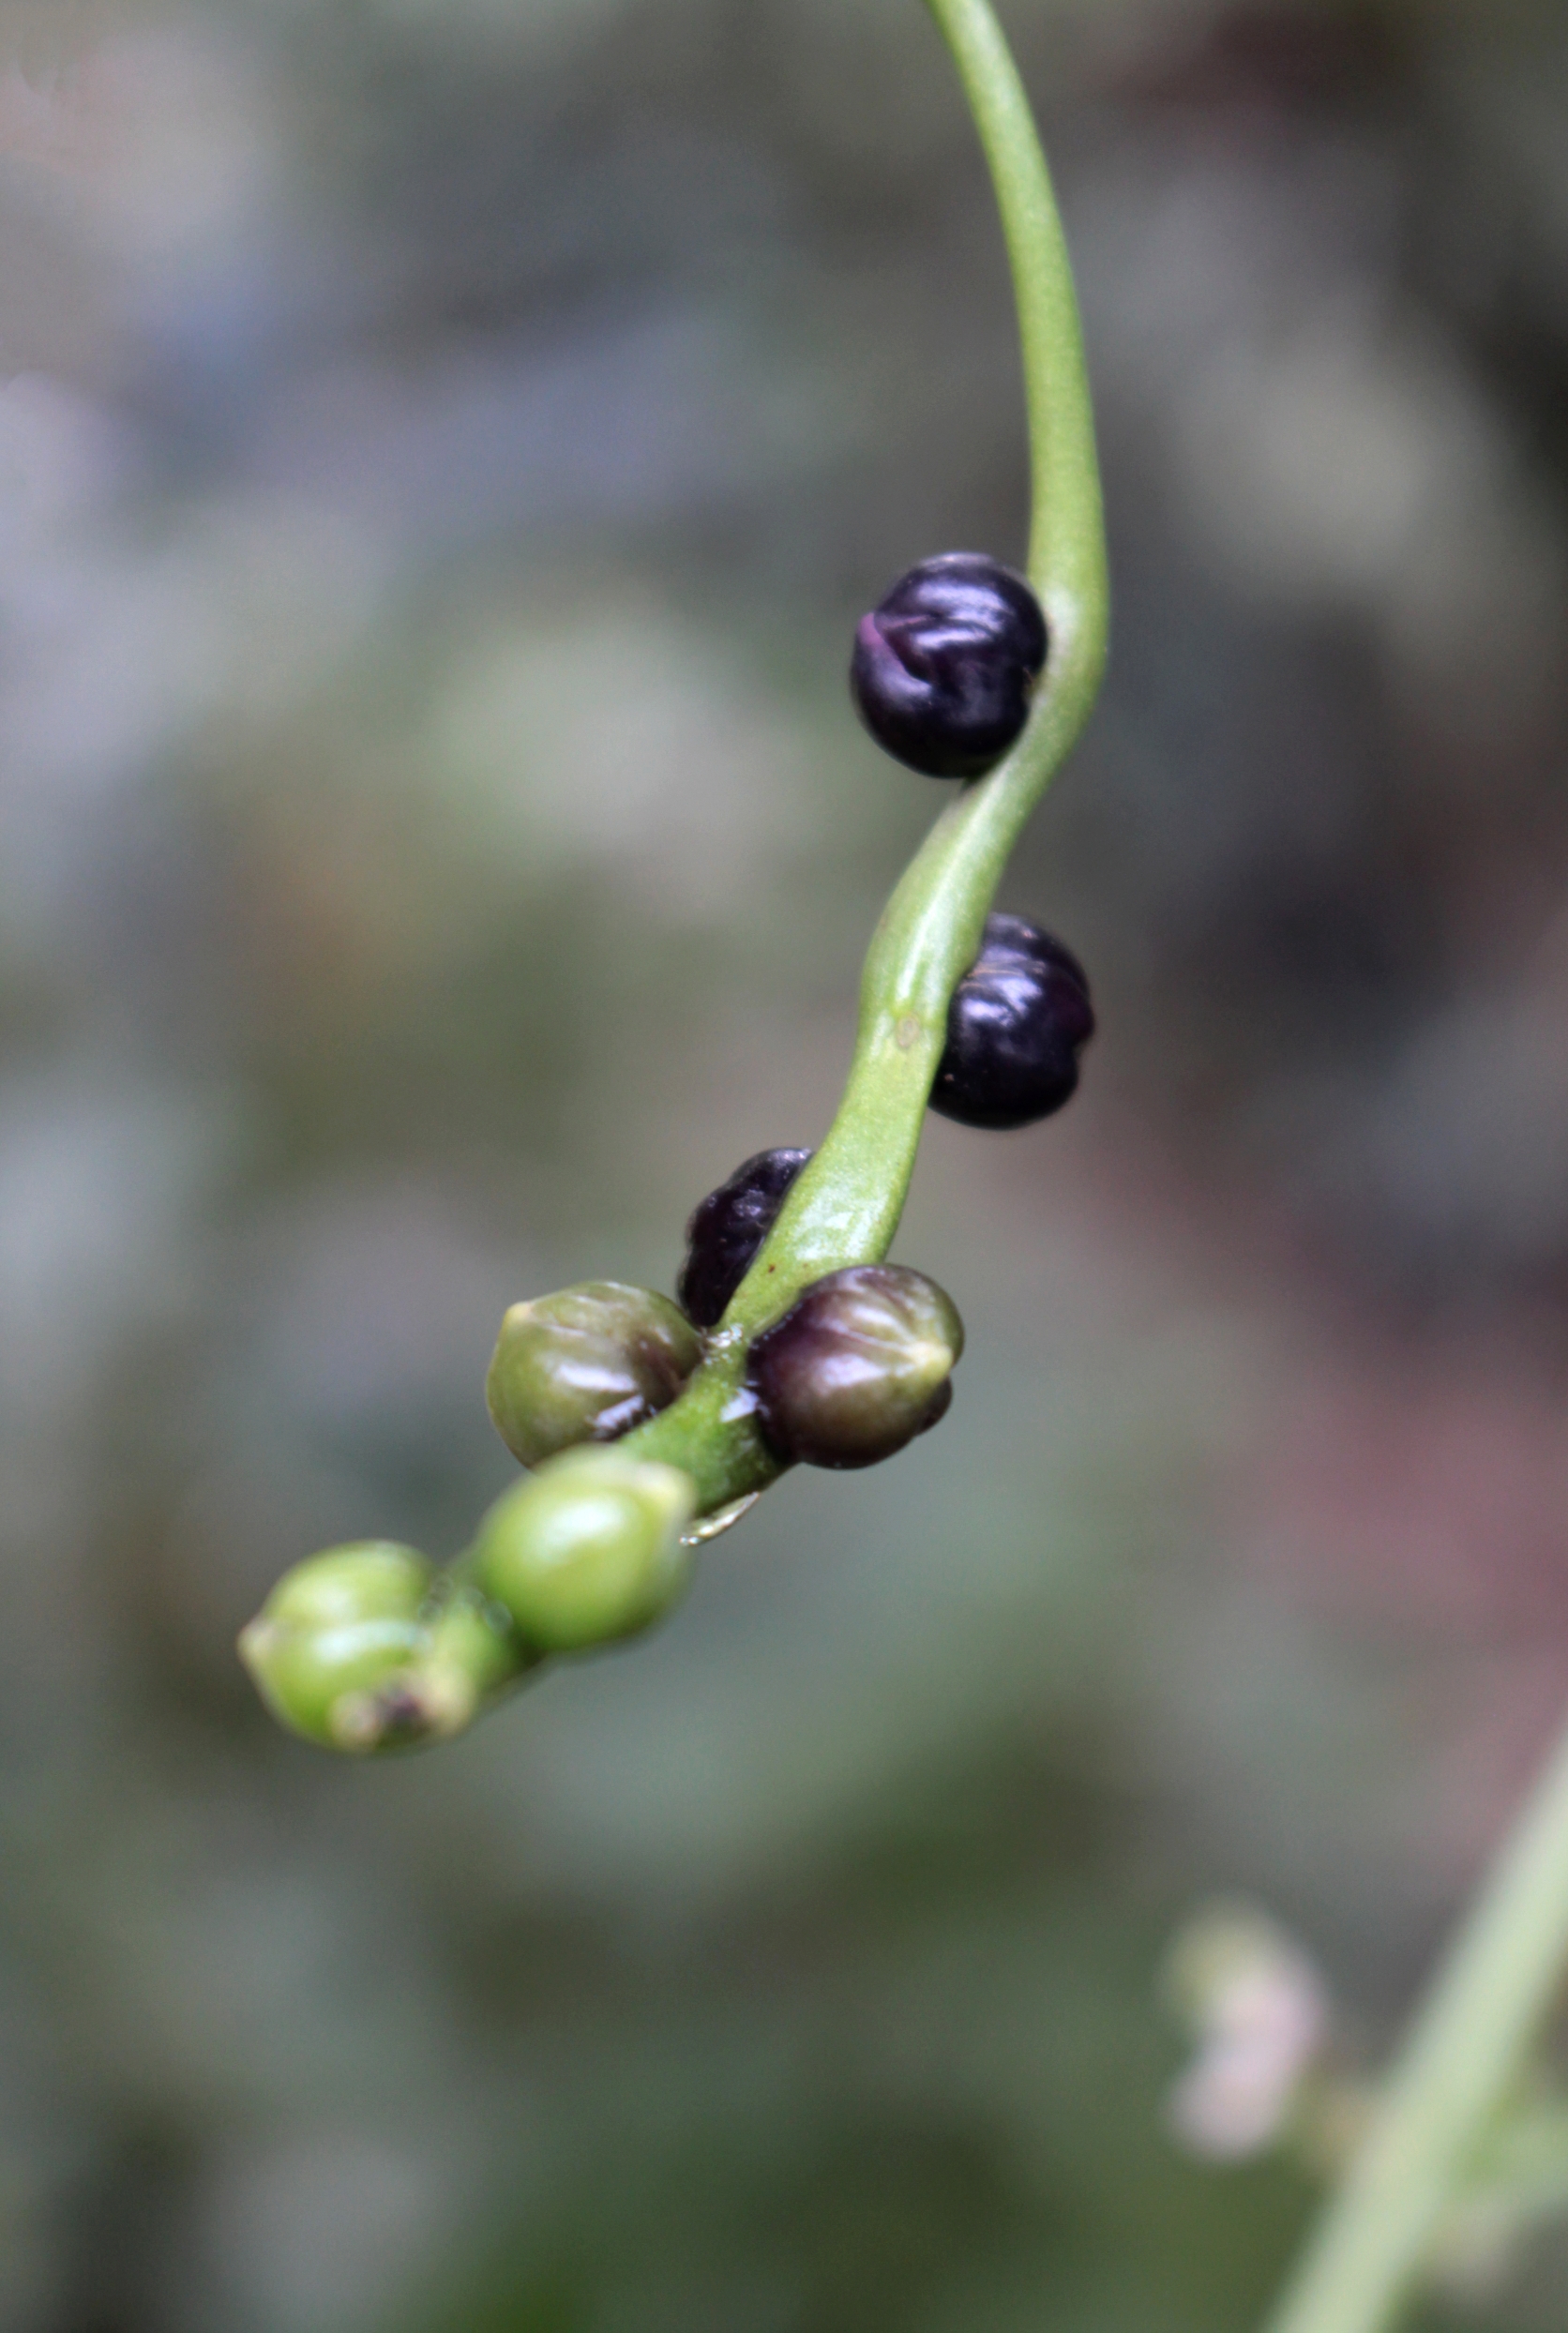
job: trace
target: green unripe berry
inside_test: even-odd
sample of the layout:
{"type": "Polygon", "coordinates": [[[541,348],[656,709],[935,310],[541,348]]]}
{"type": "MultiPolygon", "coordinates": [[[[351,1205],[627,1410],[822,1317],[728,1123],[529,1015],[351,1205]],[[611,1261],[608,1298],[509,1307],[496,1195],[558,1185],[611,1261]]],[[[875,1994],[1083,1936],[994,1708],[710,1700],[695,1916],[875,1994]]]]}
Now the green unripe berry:
{"type": "Polygon", "coordinates": [[[508,1309],[487,1377],[487,1400],[496,1428],[514,1455],[529,1467],[576,1444],[613,1441],[671,1404],[701,1357],[701,1343],[688,1319],[671,1301],[658,1293],[607,1281],[586,1283],[508,1309]]]}
{"type": "Polygon", "coordinates": [[[364,1708],[426,1651],[429,1634],[425,1614],[433,1576],[431,1565],[415,1550],[389,1543],[371,1542],[333,1548],[310,1558],[286,1573],[239,1639],[240,1652],[266,1705],[282,1723],[308,1739],[330,1748],[372,1748],[396,1730],[390,1710],[372,1739],[365,1738],[364,1708]]]}
{"type": "Polygon", "coordinates": [[[524,1640],[547,1652],[578,1650],[620,1639],[651,1624],[677,1599],[688,1577],[691,1557],[680,1542],[696,1508],[694,1484],[683,1471],[606,1450],[569,1453],[504,1496],[484,1519],[473,1553],[475,1573],[483,1590],[507,1610],[524,1640]]]}
{"type": "Polygon", "coordinates": [[[410,1748],[462,1733],[482,1709],[537,1665],[542,1656],[521,1641],[507,1614],[474,1586],[449,1576],[439,1582],[425,1610],[422,1638],[417,1659],[370,1687],[345,1696],[334,1708],[332,1722],[335,1746],[359,1754],[410,1748]]]}

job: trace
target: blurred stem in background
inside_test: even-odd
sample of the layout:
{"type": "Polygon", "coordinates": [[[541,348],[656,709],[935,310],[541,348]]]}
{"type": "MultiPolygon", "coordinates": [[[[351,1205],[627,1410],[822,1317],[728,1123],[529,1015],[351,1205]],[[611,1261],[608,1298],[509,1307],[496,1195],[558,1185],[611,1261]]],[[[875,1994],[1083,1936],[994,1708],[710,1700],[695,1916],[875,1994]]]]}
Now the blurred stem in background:
{"type": "Polygon", "coordinates": [[[1414,2021],[1408,2041],[1384,2086],[1369,2130],[1336,2196],[1331,2202],[1264,2333],[1387,2333],[1414,2294],[1434,2245],[1511,2100],[1561,1984],[1568,1955],[1568,1738],[1563,1735],[1414,2021]]]}

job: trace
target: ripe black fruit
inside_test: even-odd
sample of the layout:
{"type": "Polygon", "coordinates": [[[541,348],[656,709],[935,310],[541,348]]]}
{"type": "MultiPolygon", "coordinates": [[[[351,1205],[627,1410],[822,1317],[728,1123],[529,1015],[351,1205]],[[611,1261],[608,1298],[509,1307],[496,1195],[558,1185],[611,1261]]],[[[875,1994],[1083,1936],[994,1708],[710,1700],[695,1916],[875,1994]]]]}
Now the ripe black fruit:
{"type": "Polygon", "coordinates": [[[776,1218],[789,1189],[812,1154],[809,1150],[779,1148],[753,1155],[737,1167],[729,1179],[697,1206],[686,1226],[687,1254],[677,1283],[677,1295],[689,1318],[701,1329],[716,1326],[776,1218]]]}
{"type": "Polygon", "coordinates": [[[864,724],[886,751],[912,768],[938,777],[973,777],[993,767],[1021,733],[1048,650],[1047,627],[1038,601],[1026,579],[984,553],[954,552],[928,559],[908,572],[857,628],[851,671],[852,693],[864,724]]]}
{"type": "Polygon", "coordinates": [[[871,1264],[840,1270],[811,1285],[783,1317],[755,1342],[748,1357],[746,1382],[758,1404],[758,1422],[776,1453],[788,1460],[837,1469],[859,1468],[892,1455],[942,1417],[951,1402],[950,1372],[963,1351],[963,1328],[955,1305],[935,1283],[905,1268],[871,1264]]]}
{"type": "Polygon", "coordinates": [[[1078,1083],[1080,1048],[1093,1033],[1095,1022],[1086,976],[1077,959],[1061,942],[1023,918],[998,914],[988,918],[979,956],[958,984],[950,1005],[946,1044],[933,1085],[929,1105],[936,1112],[969,1126],[998,1130],[1016,1129],[1051,1114],[1069,1101],[1078,1083]]]}

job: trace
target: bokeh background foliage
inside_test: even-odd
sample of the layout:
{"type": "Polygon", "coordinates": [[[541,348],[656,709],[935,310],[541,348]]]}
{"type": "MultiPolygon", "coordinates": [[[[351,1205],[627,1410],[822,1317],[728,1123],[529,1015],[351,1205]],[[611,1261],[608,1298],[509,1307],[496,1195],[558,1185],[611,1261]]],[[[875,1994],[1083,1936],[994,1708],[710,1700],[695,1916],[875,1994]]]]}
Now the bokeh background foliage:
{"type": "MultiPolygon", "coordinates": [[[[912,559],[954,543],[1022,553],[1024,468],[1013,326],[988,188],[938,40],[916,0],[45,0],[0,10],[0,2325],[55,2333],[1242,2333],[1271,2287],[1310,2197],[1289,2168],[1188,2161],[1164,2118],[1182,2048],[1156,1994],[1166,1938],[1216,1888],[1261,1899],[1319,1957],[1350,2052],[1380,2050],[1568,1693],[1568,20],[1558,6],[1017,0],[1005,10],[1057,160],[1099,389],[1119,611],[1108,695],[1006,888],[1088,956],[1104,1031],[1065,1120],[1004,1140],[933,1123],[898,1253],[954,1290],[971,1332],[953,1417],[882,1475],[791,1480],[707,1559],[691,1603],[652,1645],[552,1679],[439,1757],[350,1771],[273,1732],[236,1668],[232,1637],[283,1564],[335,1537],[384,1531],[449,1554],[512,1469],[483,1418],[482,1370],[505,1302],[590,1274],[671,1283],[686,1210],[750,1149],[820,1135],[847,1060],[861,947],[937,797],[857,734],[841,681],[852,619],[912,559]]],[[[1432,2325],[1560,2325],[1568,2254],[1545,2242],[1495,2291],[1444,2296],[1432,2325]]]]}

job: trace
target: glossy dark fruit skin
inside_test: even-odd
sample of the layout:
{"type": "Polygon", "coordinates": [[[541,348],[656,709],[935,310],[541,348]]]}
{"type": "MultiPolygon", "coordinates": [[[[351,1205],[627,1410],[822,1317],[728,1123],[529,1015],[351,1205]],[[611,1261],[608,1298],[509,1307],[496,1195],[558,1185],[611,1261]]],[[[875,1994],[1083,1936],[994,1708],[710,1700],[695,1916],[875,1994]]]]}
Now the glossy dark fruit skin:
{"type": "Polygon", "coordinates": [[[677,1295],[688,1317],[701,1329],[717,1325],[776,1218],[787,1193],[813,1153],[809,1150],[780,1148],[755,1154],[745,1162],[695,1209],[686,1227],[687,1254],[677,1283],[677,1295]]]}
{"type": "Polygon", "coordinates": [[[958,984],[950,1005],[946,1043],[930,1094],[930,1108],[969,1127],[1012,1131],[1052,1114],[1069,1101],[1078,1083],[1080,1049],[1093,1033],[1095,1019],[1086,977],[1078,960],[1063,943],[1023,918],[995,913],[987,921],[979,956],[958,984]]]}
{"type": "Polygon", "coordinates": [[[1038,601],[1025,579],[984,553],[952,552],[928,559],[908,572],[857,627],[851,670],[852,694],[864,724],[886,751],[908,766],[931,776],[967,778],[985,774],[1007,752],[1023,730],[1048,652],[1048,631],[1038,601]]]}
{"type": "Polygon", "coordinates": [[[487,1377],[487,1405],[503,1441],[528,1468],[579,1443],[613,1441],[670,1406],[702,1356],[701,1342],[676,1305],[662,1294],[611,1282],[590,1282],[508,1309],[487,1377]]]}
{"type": "Polygon", "coordinates": [[[757,1403],[757,1422],[774,1452],[786,1460],[837,1469],[862,1468],[890,1456],[939,1421],[951,1403],[950,1373],[964,1349],[962,1322],[949,1297],[926,1276],[901,1267],[872,1265],[845,1268],[811,1285],[784,1317],[754,1343],[748,1358],[746,1383],[757,1403]]]}

